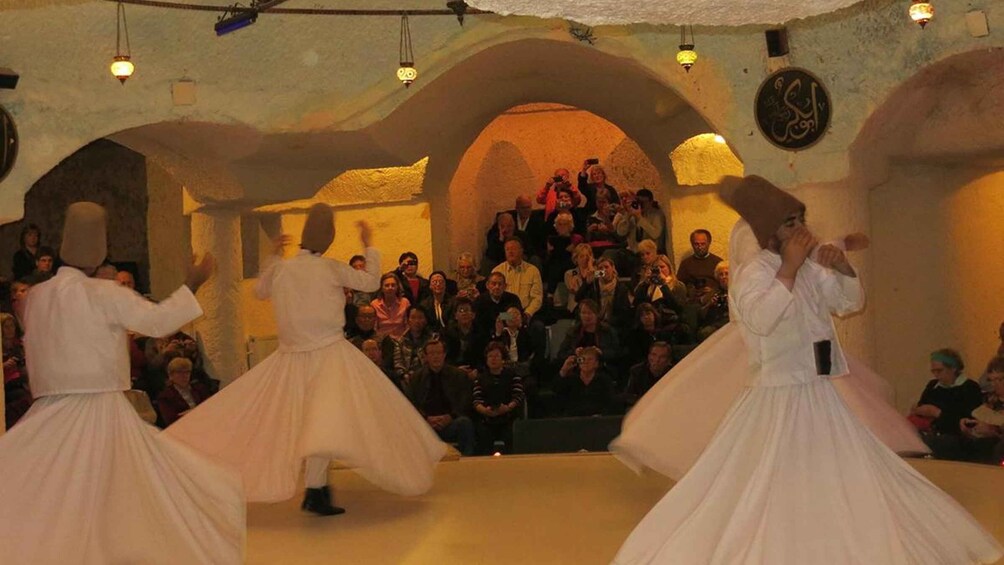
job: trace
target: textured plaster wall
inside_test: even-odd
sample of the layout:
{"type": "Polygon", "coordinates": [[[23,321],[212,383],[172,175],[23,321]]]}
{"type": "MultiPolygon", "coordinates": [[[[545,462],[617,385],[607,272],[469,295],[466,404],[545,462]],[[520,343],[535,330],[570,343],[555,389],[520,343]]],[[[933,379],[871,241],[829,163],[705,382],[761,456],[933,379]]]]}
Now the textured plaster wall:
{"type": "Polygon", "coordinates": [[[471,251],[480,256],[484,249],[486,232],[494,220],[496,212],[513,209],[516,196],[525,194],[534,199],[534,208],[542,208],[535,200],[536,192],[557,168],[568,168],[574,177],[581,168],[584,160],[591,157],[599,158],[608,175],[608,183],[620,190],[649,186],[659,195],[662,189],[658,173],[641,149],[612,123],[589,112],[563,105],[535,103],[513,108],[493,120],[481,133],[466,152],[449,186],[449,196],[453,204],[451,221],[454,226],[449,265],[455,267],[455,256],[463,251],[471,251]]]}
{"type": "Polygon", "coordinates": [[[37,182],[25,199],[26,215],[24,220],[0,226],[0,272],[10,277],[13,253],[18,247],[20,231],[26,223],[35,223],[42,229],[42,245],[51,246],[58,254],[66,207],[75,201],[89,200],[105,206],[108,212],[108,254],[112,261],[134,261],[139,266],[139,288],[146,288],[148,265],[147,242],[147,202],[145,162],[142,156],[112,142],[99,140],[81,149],[62,162],[37,182]]]}
{"type": "Polygon", "coordinates": [[[191,219],[183,213],[183,187],[162,168],[148,162],[146,169],[147,187],[149,202],[147,213],[148,230],[147,234],[150,263],[150,293],[155,300],[161,300],[167,297],[184,282],[186,268],[191,259],[191,219]]]}
{"type": "MultiPolygon", "coordinates": [[[[354,255],[363,252],[355,223],[360,220],[366,220],[374,230],[373,245],[382,252],[381,270],[385,272],[397,268],[397,258],[403,251],[414,251],[419,258],[419,273],[426,277],[432,270],[432,246],[428,202],[336,208],[336,236],[333,244],[325,256],[346,262],[354,255]]],[[[253,294],[254,280],[244,280],[241,289],[241,306],[244,313],[244,331],[246,335],[261,336],[275,335],[276,329],[271,302],[257,300],[253,294]]],[[[304,211],[291,211],[281,215],[281,232],[293,236],[293,243],[286,251],[287,256],[295,253],[299,248],[299,239],[306,216],[304,211]]],[[[262,252],[268,254],[271,249],[262,245],[262,252]]],[[[263,256],[260,261],[264,266],[267,257],[263,256]]]]}
{"type": "Polygon", "coordinates": [[[910,165],[895,168],[889,180],[871,192],[874,284],[870,296],[875,321],[876,369],[896,385],[897,405],[904,410],[917,400],[924,385],[930,379],[928,353],[940,347],[951,347],[959,350],[967,364],[966,374],[977,377],[998,346],[996,335],[1004,313],[1004,298],[1000,291],[1004,273],[1004,264],[997,260],[996,243],[1004,239],[1004,172],[968,168],[910,165]]]}

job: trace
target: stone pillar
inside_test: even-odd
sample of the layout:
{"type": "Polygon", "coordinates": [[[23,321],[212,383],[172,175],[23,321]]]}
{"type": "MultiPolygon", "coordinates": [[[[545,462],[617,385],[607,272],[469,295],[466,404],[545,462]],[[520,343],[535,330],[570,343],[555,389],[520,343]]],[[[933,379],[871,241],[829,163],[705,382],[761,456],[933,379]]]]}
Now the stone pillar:
{"type": "Polygon", "coordinates": [[[240,214],[224,209],[192,213],[192,250],[199,256],[207,252],[212,253],[216,261],[216,272],[199,290],[197,295],[205,314],[194,323],[204,347],[206,370],[214,378],[219,379],[224,387],[247,370],[243,315],[241,305],[241,285],[243,269],[240,214]]]}

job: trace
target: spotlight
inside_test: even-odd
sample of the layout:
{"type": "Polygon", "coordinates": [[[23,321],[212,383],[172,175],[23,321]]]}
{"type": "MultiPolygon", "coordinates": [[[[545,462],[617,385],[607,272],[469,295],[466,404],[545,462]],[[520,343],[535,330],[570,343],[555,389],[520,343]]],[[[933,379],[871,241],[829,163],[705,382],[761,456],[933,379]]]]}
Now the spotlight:
{"type": "Polygon", "coordinates": [[[234,14],[229,17],[221,17],[214,26],[217,36],[221,36],[248,26],[256,22],[258,12],[254,10],[241,11],[234,14]]]}

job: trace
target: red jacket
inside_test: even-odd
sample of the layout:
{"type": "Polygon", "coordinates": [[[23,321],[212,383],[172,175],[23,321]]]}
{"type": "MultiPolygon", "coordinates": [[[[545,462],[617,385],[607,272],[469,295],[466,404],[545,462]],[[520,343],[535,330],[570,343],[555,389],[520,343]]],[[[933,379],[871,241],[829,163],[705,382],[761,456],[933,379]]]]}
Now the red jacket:
{"type": "MultiPolygon", "coordinates": [[[[191,408],[174,386],[168,383],[157,399],[157,408],[165,427],[170,425],[180,418],[181,414],[191,409],[191,408]]],[[[191,392],[197,406],[212,395],[205,386],[199,382],[193,381],[191,384],[191,392]]]]}

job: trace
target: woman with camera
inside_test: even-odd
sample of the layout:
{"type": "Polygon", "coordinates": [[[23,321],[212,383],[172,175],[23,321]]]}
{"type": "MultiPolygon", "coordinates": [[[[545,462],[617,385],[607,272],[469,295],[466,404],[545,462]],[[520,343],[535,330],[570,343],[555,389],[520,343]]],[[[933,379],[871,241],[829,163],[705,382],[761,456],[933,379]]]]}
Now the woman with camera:
{"type": "Polygon", "coordinates": [[[674,276],[671,259],[664,255],[658,255],[651,265],[647,274],[635,288],[634,297],[634,303],[636,307],[642,303],[651,303],[659,310],[661,315],[665,317],[666,311],[670,310],[678,314],[682,313],[686,302],[687,294],[686,286],[674,276]]]}
{"type": "Polygon", "coordinates": [[[576,322],[566,335],[558,351],[556,358],[561,359],[569,356],[577,348],[593,346],[599,348],[603,354],[601,360],[605,363],[611,363],[617,360],[620,354],[620,343],[614,330],[607,324],[601,321],[599,304],[594,299],[586,299],[579,302],[576,322]]]}
{"type": "Polygon", "coordinates": [[[601,368],[601,358],[605,353],[595,346],[578,347],[566,357],[559,371],[559,377],[553,386],[561,415],[571,417],[593,416],[609,414],[615,412],[614,391],[615,385],[608,373],[601,368]]]}
{"type": "Polygon", "coordinates": [[[557,194],[559,188],[565,188],[569,190],[571,194],[571,202],[573,207],[579,206],[581,202],[582,196],[574,185],[570,181],[570,174],[568,169],[562,168],[554,170],[554,174],[537,193],[536,198],[537,203],[544,206],[544,214],[545,218],[549,217],[553,213],[557,206],[557,194]]]}
{"type": "Polygon", "coordinates": [[[607,177],[604,169],[599,164],[599,158],[591,158],[585,160],[578,176],[578,191],[587,199],[583,211],[588,215],[594,213],[597,209],[597,200],[605,195],[608,202],[620,204],[620,198],[615,188],[606,183],[607,177]]]}

